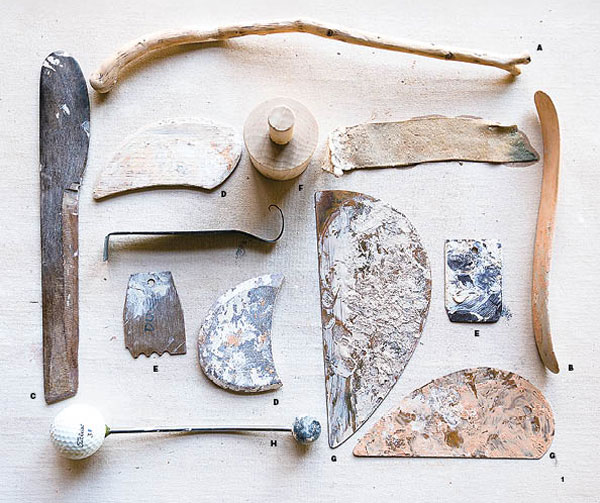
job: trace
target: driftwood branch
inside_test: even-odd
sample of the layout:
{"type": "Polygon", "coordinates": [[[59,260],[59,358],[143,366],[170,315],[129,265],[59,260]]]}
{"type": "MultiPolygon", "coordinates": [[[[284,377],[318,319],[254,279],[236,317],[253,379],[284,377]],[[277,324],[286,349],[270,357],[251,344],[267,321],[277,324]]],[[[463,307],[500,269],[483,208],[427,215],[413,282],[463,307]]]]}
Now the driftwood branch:
{"type": "Polygon", "coordinates": [[[106,93],[114,87],[123,68],[148,54],[175,46],[227,40],[248,35],[264,35],[296,32],[309,34],[353,44],[452,61],[457,61],[496,67],[515,75],[521,74],[517,65],[530,63],[530,56],[526,53],[513,56],[494,54],[464,49],[438,47],[434,44],[405,40],[394,40],[356,30],[352,30],[322,24],[308,20],[294,20],[232,26],[203,31],[190,29],[177,31],[168,31],[147,35],[126,45],[113,56],[103,62],[90,78],[90,83],[97,92],[106,93]]]}

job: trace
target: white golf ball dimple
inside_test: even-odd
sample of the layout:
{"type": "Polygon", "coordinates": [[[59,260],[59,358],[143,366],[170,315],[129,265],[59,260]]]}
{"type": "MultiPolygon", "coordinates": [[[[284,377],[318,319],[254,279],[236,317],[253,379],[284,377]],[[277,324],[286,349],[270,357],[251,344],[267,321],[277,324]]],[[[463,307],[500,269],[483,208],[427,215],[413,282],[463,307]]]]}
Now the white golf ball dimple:
{"type": "Polygon", "coordinates": [[[70,459],[84,459],[95,453],[103,443],[106,433],[106,427],[104,419],[98,410],[88,405],[76,404],[63,409],[55,418],[50,427],[50,437],[53,444],[61,455],[70,459]]]}

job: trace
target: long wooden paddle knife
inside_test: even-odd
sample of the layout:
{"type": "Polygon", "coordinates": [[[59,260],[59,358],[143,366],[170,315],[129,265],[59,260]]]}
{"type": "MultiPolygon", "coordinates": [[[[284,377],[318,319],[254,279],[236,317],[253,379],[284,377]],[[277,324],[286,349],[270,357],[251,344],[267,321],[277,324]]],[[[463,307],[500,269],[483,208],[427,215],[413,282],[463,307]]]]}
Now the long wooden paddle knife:
{"type": "Polygon", "coordinates": [[[79,188],[85,167],[89,143],[90,108],[86,82],[76,60],[63,52],[54,52],[45,59],[41,69],[40,86],[40,121],[41,255],[43,335],[44,384],[46,403],[52,403],[74,396],[78,387],[78,210],[79,188]]]}

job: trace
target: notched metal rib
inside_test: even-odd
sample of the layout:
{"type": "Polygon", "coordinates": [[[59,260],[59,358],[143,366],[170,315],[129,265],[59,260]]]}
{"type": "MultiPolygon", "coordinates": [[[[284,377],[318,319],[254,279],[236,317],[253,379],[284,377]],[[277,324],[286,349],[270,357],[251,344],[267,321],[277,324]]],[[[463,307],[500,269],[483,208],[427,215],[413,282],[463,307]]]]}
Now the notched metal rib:
{"type": "Polygon", "coordinates": [[[327,153],[322,168],[340,177],[345,171],[366,168],[379,168],[411,166],[421,163],[458,160],[494,163],[517,163],[538,161],[539,157],[527,138],[514,124],[506,126],[470,117],[451,117],[431,116],[396,122],[369,123],[337,128],[329,135],[327,143],[327,153]]]}
{"type": "Polygon", "coordinates": [[[358,443],[353,452],[355,456],[392,457],[439,457],[537,459],[543,456],[551,445],[555,430],[553,414],[549,404],[539,389],[517,374],[492,368],[481,367],[459,371],[434,380],[415,391],[401,401],[398,407],[381,418],[358,443]]]}
{"type": "Polygon", "coordinates": [[[50,404],[76,395],[78,385],[78,193],[86,162],[89,143],[89,130],[90,110],[86,84],[78,64],[75,59],[62,52],[54,52],[47,57],[42,66],[40,78],[40,204],[41,226],[41,256],[44,374],[45,400],[50,404]]]}
{"type": "Polygon", "coordinates": [[[282,273],[264,275],[245,281],[225,293],[215,301],[200,330],[198,341],[199,361],[204,374],[217,385],[226,389],[239,392],[261,392],[280,388],[282,384],[275,367],[272,354],[271,335],[272,320],[276,298],[284,279],[282,273]]]}
{"type": "Polygon", "coordinates": [[[329,445],[333,448],[344,442],[369,418],[398,380],[417,346],[429,308],[431,293],[431,276],[429,262],[416,230],[403,214],[382,202],[364,194],[344,191],[325,191],[315,193],[321,301],[321,311],[329,433],[329,445]]]}
{"type": "Polygon", "coordinates": [[[140,273],[131,275],[128,285],[123,315],[125,345],[135,359],[141,354],[148,356],[155,352],[160,356],[165,352],[175,355],[186,353],[186,338],[183,312],[171,272],[167,271],[155,273],[140,273]]]}

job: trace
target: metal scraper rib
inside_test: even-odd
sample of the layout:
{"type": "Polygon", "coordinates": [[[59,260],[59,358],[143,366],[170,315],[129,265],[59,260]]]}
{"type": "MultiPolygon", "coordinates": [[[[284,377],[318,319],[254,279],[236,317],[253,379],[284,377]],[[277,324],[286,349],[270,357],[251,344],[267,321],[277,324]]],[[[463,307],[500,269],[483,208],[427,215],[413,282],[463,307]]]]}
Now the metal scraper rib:
{"type": "Polygon", "coordinates": [[[381,201],[364,194],[335,190],[315,193],[315,200],[326,393],[328,416],[329,444],[333,449],[343,443],[363,425],[381,403],[402,374],[419,342],[431,298],[431,274],[428,258],[416,230],[403,214],[381,201]]]}
{"type": "Polygon", "coordinates": [[[186,339],[184,319],[184,315],[171,271],[152,273],[138,273],[130,276],[126,295],[123,318],[125,345],[135,359],[141,354],[148,357],[155,352],[160,356],[165,352],[173,355],[186,354],[186,339]]]}

